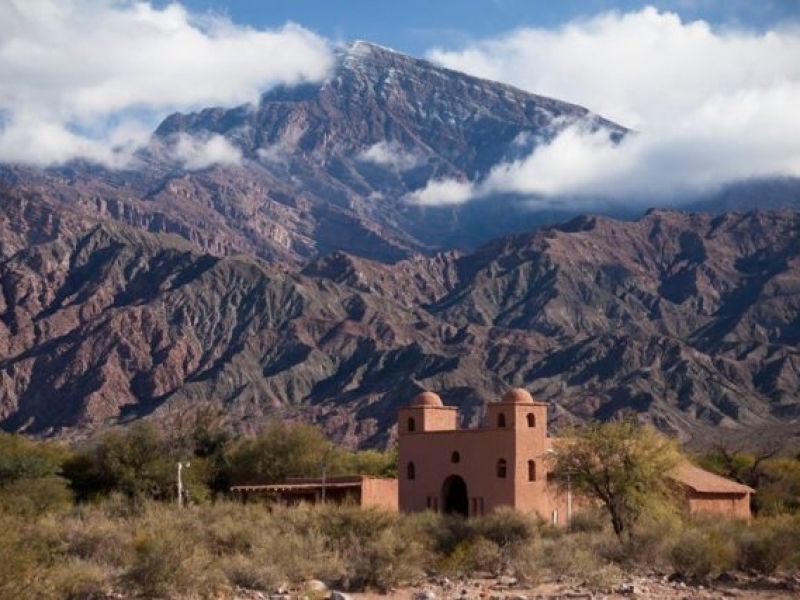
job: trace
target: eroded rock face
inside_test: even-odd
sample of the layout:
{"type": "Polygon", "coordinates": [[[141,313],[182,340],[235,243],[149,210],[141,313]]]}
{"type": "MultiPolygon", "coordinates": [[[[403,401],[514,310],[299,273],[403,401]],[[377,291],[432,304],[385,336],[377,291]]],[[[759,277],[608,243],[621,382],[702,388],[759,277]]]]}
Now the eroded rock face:
{"type": "Polygon", "coordinates": [[[630,409],[686,439],[716,430],[753,431],[790,422],[798,417],[800,315],[800,215],[790,212],[702,215],[654,211],[634,223],[589,216],[533,233],[499,239],[470,254],[418,256],[389,265],[337,253],[317,260],[298,271],[243,257],[222,258],[200,253],[179,236],[154,235],[117,225],[99,225],[85,232],[18,251],[0,262],[0,421],[6,430],[63,433],[95,428],[109,421],[148,415],[173,420],[190,408],[210,401],[224,407],[233,425],[243,431],[259,427],[268,414],[314,420],[345,443],[379,446],[390,442],[397,408],[423,389],[436,390],[446,403],[460,405],[466,425],[480,420],[484,404],[516,386],[554,403],[550,418],[557,423],[581,418],[608,418],[630,409]]]}

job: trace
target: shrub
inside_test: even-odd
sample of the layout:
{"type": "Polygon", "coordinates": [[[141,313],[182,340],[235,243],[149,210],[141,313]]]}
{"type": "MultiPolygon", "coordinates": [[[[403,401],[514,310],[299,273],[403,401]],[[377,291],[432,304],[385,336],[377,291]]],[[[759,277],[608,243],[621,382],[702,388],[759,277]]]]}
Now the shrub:
{"type": "Polygon", "coordinates": [[[342,567],[336,582],[345,589],[356,590],[371,588],[385,590],[402,582],[419,578],[422,573],[422,557],[426,556],[425,545],[416,537],[403,535],[401,528],[401,516],[377,508],[367,510],[356,507],[346,507],[327,506],[319,508],[320,530],[328,545],[341,560],[342,567]]]}
{"type": "Polygon", "coordinates": [[[683,577],[704,580],[733,566],[735,558],[735,549],[731,541],[726,539],[715,531],[707,531],[696,528],[689,528],[680,534],[670,552],[671,563],[676,572],[683,577]]]}
{"type": "Polygon", "coordinates": [[[659,569],[668,568],[671,564],[670,553],[676,541],[677,534],[682,530],[683,525],[678,517],[674,515],[667,514],[659,516],[649,515],[640,519],[634,532],[622,545],[620,549],[621,553],[614,562],[624,565],[633,565],[659,569]]]}
{"type": "Polygon", "coordinates": [[[622,575],[620,569],[611,563],[605,562],[595,553],[591,551],[589,540],[585,536],[577,535],[565,536],[560,539],[543,539],[539,551],[543,566],[553,577],[570,577],[581,582],[594,591],[601,591],[606,590],[614,586],[622,575]]]}
{"type": "Polygon", "coordinates": [[[172,505],[145,504],[142,515],[135,520],[130,539],[130,546],[132,554],[131,563],[125,571],[122,581],[132,591],[148,596],[167,596],[178,594],[200,597],[210,596],[225,588],[224,575],[211,555],[203,545],[201,530],[204,514],[189,510],[180,510],[172,505]]]}
{"type": "Polygon", "coordinates": [[[58,564],[47,574],[48,587],[52,592],[52,597],[64,600],[102,600],[108,597],[111,587],[111,576],[107,569],[95,563],[77,559],[73,559],[58,564]]]}
{"type": "Polygon", "coordinates": [[[602,532],[608,527],[608,518],[605,511],[601,508],[597,507],[593,507],[576,512],[572,517],[570,525],[570,531],[574,533],[587,532],[602,532]]]}
{"type": "Polygon", "coordinates": [[[347,543],[349,547],[340,550],[347,575],[341,582],[347,589],[358,590],[375,588],[385,593],[391,587],[419,579],[424,573],[418,557],[423,554],[422,550],[415,542],[404,537],[396,526],[382,530],[368,539],[354,539],[347,543]]]}
{"type": "Polygon", "coordinates": [[[737,563],[740,569],[752,571],[765,575],[771,575],[783,565],[792,563],[800,550],[799,533],[797,523],[794,519],[783,517],[772,519],[759,519],[753,522],[750,527],[741,533],[737,542],[737,563]]]}
{"type": "Polygon", "coordinates": [[[429,513],[432,517],[430,524],[430,528],[428,532],[430,536],[432,549],[437,554],[444,557],[448,556],[458,547],[471,539],[474,535],[474,531],[472,527],[471,522],[459,516],[445,515],[436,515],[429,513]]]}
{"type": "Polygon", "coordinates": [[[21,539],[19,529],[21,525],[19,521],[0,514],[0,598],[23,598],[31,596],[31,587],[37,567],[37,562],[35,554],[32,549],[26,547],[21,539]]]}
{"type": "Polygon", "coordinates": [[[538,523],[529,515],[524,514],[509,507],[502,507],[483,517],[474,521],[473,526],[477,534],[493,542],[502,548],[527,543],[536,537],[538,523]]]}
{"type": "Polygon", "coordinates": [[[66,542],[66,554],[71,557],[116,569],[121,569],[132,562],[133,554],[130,542],[130,532],[126,522],[121,519],[110,519],[103,510],[98,508],[84,509],[76,517],[65,521],[63,527],[63,535],[66,542]]]}
{"type": "Polygon", "coordinates": [[[33,442],[21,435],[0,432],[0,487],[22,479],[33,479],[57,476],[60,471],[61,465],[68,452],[60,446],[54,444],[33,442]]]}
{"type": "Polygon", "coordinates": [[[16,514],[21,516],[32,517],[52,511],[64,510],[72,505],[73,497],[66,480],[57,476],[50,476],[31,479],[18,479],[0,488],[0,510],[8,514],[16,514]]]}
{"type": "Polygon", "coordinates": [[[468,576],[477,572],[493,574],[499,574],[503,565],[501,548],[494,542],[479,536],[464,541],[454,548],[440,564],[442,572],[455,576],[468,576]]]}
{"type": "Polygon", "coordinates": [[[260,507],[235,505],[227,503],[220,503],[212,508],[205,508],[202,512],[208,516],[205,518],[204,543],[213,554],[220,556],[235,554],[251,554],[258,547],[261,538],[271,527],[270,520],[264,510],[260,507]]]}
{"type": "Polygon", "coordinates": [[[286,578],[284,574],[276,564],[262,564],[251,556],[240,554],[232,554],[220,558],[220,568],[229,582],[234,586],[252,590],[258,590],[267,592],[275,590],[286,578]]]}

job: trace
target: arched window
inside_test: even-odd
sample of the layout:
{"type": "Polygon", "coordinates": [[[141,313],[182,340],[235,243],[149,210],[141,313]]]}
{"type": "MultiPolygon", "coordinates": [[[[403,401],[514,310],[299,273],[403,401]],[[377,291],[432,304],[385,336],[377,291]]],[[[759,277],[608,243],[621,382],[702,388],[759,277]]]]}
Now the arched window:
{"type": "Polygon", "coordinates": [[[504,413],[500,413],[498,416],[497,421],[497,426],[500,428],[505,428],[506,426],[506,418],[504,413]]]}
{"type": "Polygon", "coordinates": [[[535,416],[533,413],[529,413],[528,415],[527,413],[527,424],[529,428],[535,427],[536,425],[536,421],[535,416]]]}
{"type": "Polygon", "coordinates": [[[407,426],[407,430],[410,432],[414,432],[415,430],[415,420],[412,416],[408,418],[407,426]]]}
{"type": "Polygon", "coordinates": [[[454,463],[460,463],[460,453],[457,451],[453,451],[451,455],[451,462],[454,463]]]}
{"type": "Polygon", "coordinates": [[[414,480],[416,475],[415,470],[415,465],[412,461],[407,464],[407,479],[410,480],[414,480]]]}
{"type": "Polygon", "coordinates": [[[536,466],[535,461],[529,459],[528,464],[528,480],[531,481],[536,481],[536,466]]]}
{"type": "Polygon", "coordinates": [[[507,475],[507,463],[505,459],[502,458],[497,461],[497,478],[505,479],[507,475]]]}

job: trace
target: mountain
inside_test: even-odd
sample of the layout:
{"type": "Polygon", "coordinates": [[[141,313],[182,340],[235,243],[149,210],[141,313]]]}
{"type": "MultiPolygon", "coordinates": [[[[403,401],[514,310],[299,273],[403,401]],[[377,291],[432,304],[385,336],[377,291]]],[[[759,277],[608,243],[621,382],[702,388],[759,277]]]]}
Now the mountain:
{"type": "Polygon", "coordinates": [[[300,264],[335,250],[389,263],[418,254],[457,248],[469,250],[497,236],[526,230],[571,213],[563,211],[531,212],[520,199],[496,196],[458,206],[422,206],[408,197],[438,179],[475,180],[499,161],[521,156],[576,122],[618,140],[627,130],[576,106],[449,70],[364,42],[355,42],[341,51],[334,72],[323,82],[269,91],[257,105],[208,109],[192,114],[172,114],[157,128],[151,142],[129,170],[113,171],[77,162],[58,169],[43,170],[10,166],[0,167],[0,178],[17,194],[41,198],[90,219],[110,219],[155,232],[177,233],[206,252],[218,255],[249,254],[281,263],[300,264]],[[222,143],[243,155],[239,165],[205,166],[197,156],[206,143],[222,143]]]}
{"type": "Polygon", "coordinates": [[[732,213],[720,216],[654,211],[634,222],[587,216],[533,233],[500,238],[469,254],[447,253],[383,264],[339,253],[321,257],[299,271],[244,257],[222,258],[200,253],[178,236],[153,235],[118,225],[100,224],[87,232],[25,249],[0,262],[0,424],[4,429],[65,435],[147,415],[174,423],[193,408],[210,401],[224,407],[233,425],[242,430],[257,429],[269,414],[318,422],[337,438],[351,444],[381,446],[390,443],[396,408],[422,389],[435,389],[447,403],[460,405],[469,425],[480,420],[485,404],[512,386],[522,386],[554,405],[550,416],[556,425],[588,418],[608,418],[631,410],[685,440],[707,440],[713,430],[737,438],[793,424],[800,415],[800,268],[800,214],[793,212],[732,213]]]}
{"type": "MultiPolygon", "coordinates": [[[[268,415],[319,421],[334,437],[353,445],[384,446],[391,442],[396,407],[422,389],[432,389],[461,408],[467,425],[480,421],[485,403],[520,385],[553,404],[554,425],[590,418],[609,418],[631,409],[685,440],[709,440],[718,433],[739,437],[793,426],[798,417],[798,213],[787,211],[692,214],[653,210],[635,220],[573,215],[568,206],[546,213],[528,210],[525,198],[493,196],[459,205],[423,206],[410,197],[437,180],[478,181],[497,161],[514,160],[576,123],[620,141],[629,131],[582,108],[448,70],[360,41],[342,50],[327,81],[267,92],[257,104],[167,117],[129,170],[110,170],[79,161],[52,170],[0,164],[0,427],[37,434],[72,435],[147,415],[175,424],[204,402],[219,404],[239,431],[258,429],[268,415]],[[208,149],[242,157],[236,164],[206,165],[208,149]]],[[[739,183],[702,205],[706,208],[790,205],[798,201],[796,180],[739,183]]]]}

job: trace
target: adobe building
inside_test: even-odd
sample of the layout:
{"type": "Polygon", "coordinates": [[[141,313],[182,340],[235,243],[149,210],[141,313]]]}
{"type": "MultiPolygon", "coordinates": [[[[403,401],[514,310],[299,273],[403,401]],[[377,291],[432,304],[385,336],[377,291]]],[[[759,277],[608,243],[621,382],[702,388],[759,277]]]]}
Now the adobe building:
{"type": "MultiPolygon", "coordinates": [[[[398,425],[399,509],[404,512],[432,511],[475,516],[483,515],[500,506],[509,506],[525,512],[536,512],[544,519],[556,525],[566,525],[571,521],[573,500],[571,492],[559,493],[554,485],[548,483],[547,455],[555,439],[547,437],[547,404],[535,401],[525,389],[512,389],[502,399],[487,406],[487,426],[473,429],[457,429],[457,408],[445,406],[437,394],[425,391],[415,397],[410,406],[400,408],[398,425]]],[[[710,512],[746,518],[750,516],[750,496],[754,490],[687,464],[672,473],[672,478],[684,489],[689,510],[693,512],[710,512]]]]}
{"type": "Polygon", "coordinates": [[[411,405],[399,410],[398,436],[399,484],[399,509],[405,512],[429,510],[473,516],[483,515],[500,506],[510,506],[526,512],[535,512],[554,524],[566,524],[572,499],[558,493],[547,481],[546,457],[552,441],[547,436],[547,404],[535,401],[524,389],[514,389],[505,394],[502,399],[487,406],[488,426],[474,429],[457,429],[457,408],[444,406],[439,396],[431,392],[424,392],[415,397],[411,405]]]}
{"type": "Polygon", "coordinates": [[[269,499],[280,504],[293,505],[305,502],[313,504],[324,502],[336,504],[351,504],[363,507],[379,507],[394,511],[398,511],[398,479],[357,476],[337,476],[322,478],[289,478],[284,483],[268,485],[240,485],[231,487],[231,491],[244,503],[260,497],[269,499]]]}
{"type": "Polygon", "coordinates": [[[685,502],[689,511],[693,513],[699,512],[720,514],[732,517],[747,519],[751,518],[750,498],[755,491],[750,487],[717,475],[689,463],[684,463],[671,473],[671,478],[683,488],[685,502]]]}

